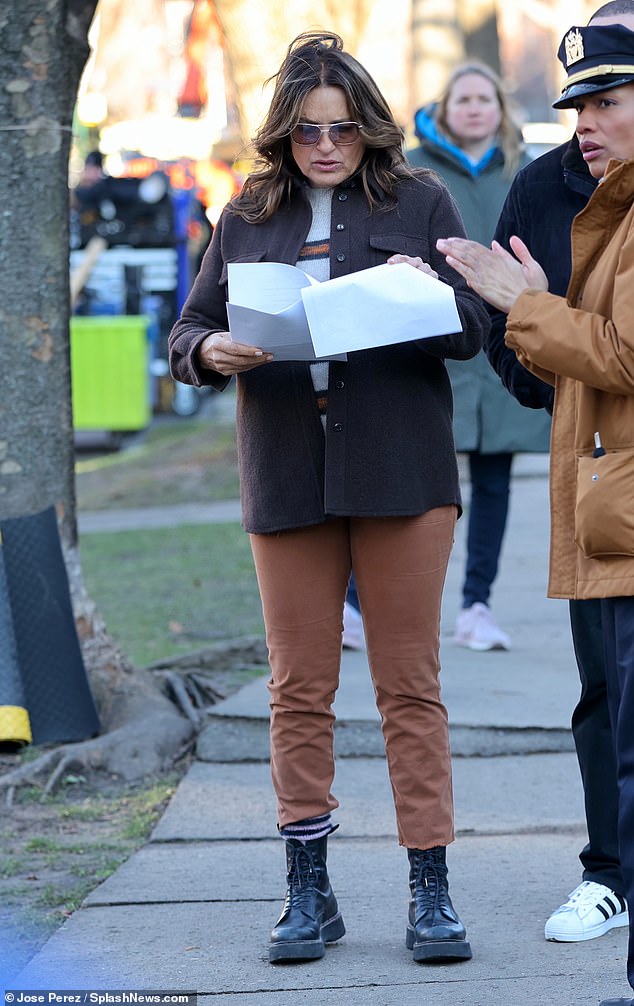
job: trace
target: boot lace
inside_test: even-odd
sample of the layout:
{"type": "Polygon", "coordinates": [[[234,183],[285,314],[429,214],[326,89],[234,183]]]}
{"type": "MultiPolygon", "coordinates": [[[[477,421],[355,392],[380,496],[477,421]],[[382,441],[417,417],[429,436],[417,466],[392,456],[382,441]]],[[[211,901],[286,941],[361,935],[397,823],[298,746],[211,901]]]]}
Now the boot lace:
{"type": "Polygon", "coordinates": [[[446,880],[448,872],[445,864],[421,861],[417,864],[414,879],[414,891],[417,915],[423,914],[433,910],[437,907],[440,895],[446,887],[446,880]]]}
{"type": "MultiPolygon", "coordinates": [[[[292,857],[288,869],[288,888],[286,900],[286,905],[295,907],[301,910],[311,909],[313,904],[313,895],[318,879],[312,855],[305,847],[293,848],[292,857]]],[[[312,914],[309,910],[308,914],[312,914]]]]}

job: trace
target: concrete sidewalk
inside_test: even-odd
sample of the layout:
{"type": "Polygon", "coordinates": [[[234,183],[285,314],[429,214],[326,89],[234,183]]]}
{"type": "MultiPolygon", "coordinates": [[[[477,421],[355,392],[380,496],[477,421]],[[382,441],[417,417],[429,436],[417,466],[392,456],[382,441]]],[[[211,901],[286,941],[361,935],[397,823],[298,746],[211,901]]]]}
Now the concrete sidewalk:
{"type": "Polygon", "coordinates": [[[329,865],[347,928],[346,938],[328,949],[325,959],[304,965],[272,967],[267,960],[268,935],[280,909],[285,887],[282,843],[276,838],[274,801],[267,761],[267,691],[264,677],[219,705],[199,741],[197,757],[147,844],[96,890],[21,973],[6,983],[12,988],[196,990],[203,1001],[244,1006],[290,1006],[345,1002],[347,1006],[417,1006],[421,1003],[510,1006],[595,1006],[600,998],[628,994],[625,972],[627,931],[619,928],[598,940],[577,944],[548,944],[543,937],[544,920],[581,878],[578,852],[586,840],[581,786],[568,725],[579,687],[572,655],[566,603],[546,599],[548,510],[545,458],[516,470],[503,564],[492,601],[496,617],[514,641],[511,653],[472,654],[451,644],[464,560],[465,521],[460,521],[446,587],[442,627],[443,692],[452,722],[457,838],[448,855],[452,896],[468,928],[474,959],[461,965],[423,966],[414,964],[404,944],[407,897],[407,858],[396,842],[394,815],[365,654],[344,652],[338,698],[336,794],[341,805],[336,817],[341,826],[330,842],[329,865]]]}

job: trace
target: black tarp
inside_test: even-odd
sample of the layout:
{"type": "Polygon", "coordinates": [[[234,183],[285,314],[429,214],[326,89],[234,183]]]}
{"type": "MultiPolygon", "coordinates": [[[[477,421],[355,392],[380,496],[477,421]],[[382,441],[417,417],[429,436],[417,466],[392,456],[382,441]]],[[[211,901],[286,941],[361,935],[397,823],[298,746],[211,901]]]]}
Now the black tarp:
{"type": "Polygon", "coordinates": [[[15,659],[0,659],[0,709],[5,703],[5,699],[23,700],[27,712],[34,744],[65,742],[83,740],[99,732],[100,725],[87,677],[73,615],[67,574],[62,552],[55,511],[52,506],[37,514],[0,521],[4,578],[0,577],[0,630],[4,623],[4,636],[0,641],[10,647],[12,630],[15,659]]]}

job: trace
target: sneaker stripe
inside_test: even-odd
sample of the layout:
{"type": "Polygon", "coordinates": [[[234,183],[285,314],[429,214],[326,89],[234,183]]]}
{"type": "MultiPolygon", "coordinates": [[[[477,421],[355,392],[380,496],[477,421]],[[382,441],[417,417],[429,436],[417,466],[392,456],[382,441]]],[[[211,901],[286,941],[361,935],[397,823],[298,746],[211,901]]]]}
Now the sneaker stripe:
{"type": "Polygon", "coordinates": [[[608,905],[612,911],[613,915],[619,914],[620,910],[621,910],[619,904],[613,900],[612,896],[606,895],[603,900],[604,904],[608,905]]]}
{"type": "Polygon", "coordinates": [[[602,914],[606,921],[608,921],[612,915],[618,914],[614,910],[612,904],[607,897],[603,901],[608,903],[611,909],[613,910],[609,913],[603,902],[597,902],[596,909],[602,914]]]}

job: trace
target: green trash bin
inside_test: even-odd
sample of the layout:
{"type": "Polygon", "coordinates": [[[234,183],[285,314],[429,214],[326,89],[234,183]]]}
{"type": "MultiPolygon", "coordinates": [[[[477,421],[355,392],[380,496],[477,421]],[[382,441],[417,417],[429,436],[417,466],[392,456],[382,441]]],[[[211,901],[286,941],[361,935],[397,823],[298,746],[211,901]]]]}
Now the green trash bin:
{"type": "Polygon", "coordinates": [[[151,417],[148,328],[146,315],[104,316],[72,316],[70,326],[73,422],[76,430],[121,431],[140,430],[147,426],[151,417]]]}

